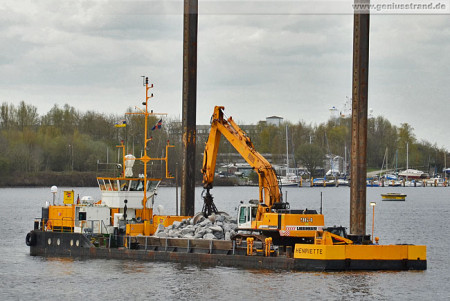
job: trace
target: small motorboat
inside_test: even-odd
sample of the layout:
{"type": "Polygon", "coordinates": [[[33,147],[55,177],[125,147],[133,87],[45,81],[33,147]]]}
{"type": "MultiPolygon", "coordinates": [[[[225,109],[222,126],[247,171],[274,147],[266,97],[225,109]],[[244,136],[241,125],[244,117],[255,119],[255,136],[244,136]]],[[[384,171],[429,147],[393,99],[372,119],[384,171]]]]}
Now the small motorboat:
{"type": "Polygon", "coordinates": [[[383,193],[382,195],[381,193],[382,201],[405,201],[405,199],[407,195],[402,193],[383,193]]]}

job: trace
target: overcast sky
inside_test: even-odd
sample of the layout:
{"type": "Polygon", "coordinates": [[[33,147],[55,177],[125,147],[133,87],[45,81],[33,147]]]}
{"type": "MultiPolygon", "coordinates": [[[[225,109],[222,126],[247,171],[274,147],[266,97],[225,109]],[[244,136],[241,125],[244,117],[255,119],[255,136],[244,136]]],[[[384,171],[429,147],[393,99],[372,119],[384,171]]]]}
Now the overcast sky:
{"type": "MultiPolygon", "coordinates": [[[[66,102],[83,112],[90,110],[108,113],[123,114],[127,107],[139,105],[145,97],[141,76],[146,74],[154,84],[152,106],[155,112],[166,112],[172,117],[181,117],[182,83],[182,27],[183,21],[181,1],[172,1],[169,8],[160,1],[110,1],[106,0],[88,1],[67,0],[51,1],[17,1],[3,0],[0,5],[0,102],[17,104],[22,100],[37,107],[40,115],[45,114],[56,104],[63,106],[66,102]]],[[[331,106],[342,108],[351,94],[353,19],[352,14],[335,14],[333,10],[319,14],[310,7],[302,13],[282,7],[274,13],[271,9],[276,1],[268,1],[257,12],[240,5],[249,1],[233,1],[233,11],[230,7],[220,10],[220,0],[217,7],[199,15],[198,61],[197,124],[208,124],[214,105],[225,105],[225,113],[241,123],[253,124],[275,114],[293,123],[304,121],[313,125],[328,121],[331,106]]],[[[450,15],[378,15],[371,15],[369,85],[369,105],[375,116],[384,116],[396,125],[407,122],[415,129],[416,138],[450,149],[450,15]]],[[[200,1],[199,8],[202,13],[202,2],[206,5],[212,1],[200,1]]],[[[307,7],[308,1],[301,1],[307,7]]]]}

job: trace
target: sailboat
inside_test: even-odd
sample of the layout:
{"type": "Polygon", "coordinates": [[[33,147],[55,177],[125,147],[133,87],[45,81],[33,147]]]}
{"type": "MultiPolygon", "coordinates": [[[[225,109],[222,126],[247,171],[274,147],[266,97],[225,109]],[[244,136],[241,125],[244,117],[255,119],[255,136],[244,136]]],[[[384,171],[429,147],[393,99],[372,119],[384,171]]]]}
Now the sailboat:
{"type": "Polygon", "coordinates": [[[386,147],[382,165],[380,172],[380,179],[382,179],[382,186],[387,186],[396,187],[401,186],[401,182],[398,179],[397,175],[392,173],[388,173],[389,169],[388,168],[388,147],[386,147]],[[383,176],[383,168],[385,168],[385,173],[383,176]]]}
{"type": "Polygon", "coordinates": [[[280,176],[279,179],[280,184],[282,187],[295,186],[299,186],[300,178],[294,173],[290,172],[289,163],[289,159],[288,132],[288,125],[286,125],[286,176],[280,176]]]}
{"type": "Polygon", "coordinates": [[[409,153],[408,146],[409,144],[407,142],[406,147],[406,152],[407,156],[406,165],[406,170],[399,172],[399,177],[402,177],[407,179],[405,180],[411,179],[415,180],[419,179],[423,179],[428,178],[428,174],[422,171],[415,169],[410,169],[409,166],[409,153]]]}

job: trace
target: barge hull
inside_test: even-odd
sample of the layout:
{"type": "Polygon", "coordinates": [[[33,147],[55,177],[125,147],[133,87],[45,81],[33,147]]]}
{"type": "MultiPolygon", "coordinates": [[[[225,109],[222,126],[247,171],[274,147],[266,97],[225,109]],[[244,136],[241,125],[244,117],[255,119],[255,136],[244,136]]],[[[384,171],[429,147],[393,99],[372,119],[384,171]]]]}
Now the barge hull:
{"type": "MultiPolygon", "coordinates": [[[[30,255],[35,256],[62,257],[68,257],[84,259],[92,258],[111,259],[117,259],[170,262],[203,266],[220,266],[251,269],[298,271],[335,271],[358,270],[426,270],[426,260],[325,260],[293,258],[292,254],[275,255],[268,257],[258,255],[248,256],[242,251],[246,248],[233,248],[223,249],[223,246],[231,245],[231,241],[219,241],[176,239],[160,239],[152,237],[148,237],[153,243],[146,245],[147,249],[111,248],[105,246],[95,247],[85,235],[78,233],[73,233],[33,231],[35,238],[34,245],[30,246],[30,255]],[[213,242],[217,244],[214,248],[205,248],[200,245],[208,245],[212,246],[213,242]],[[155,240],[161,241],[159,246],[154,243],[155,240]]],[[[140,237],[141,241],[146,238],[140,237]]]]}

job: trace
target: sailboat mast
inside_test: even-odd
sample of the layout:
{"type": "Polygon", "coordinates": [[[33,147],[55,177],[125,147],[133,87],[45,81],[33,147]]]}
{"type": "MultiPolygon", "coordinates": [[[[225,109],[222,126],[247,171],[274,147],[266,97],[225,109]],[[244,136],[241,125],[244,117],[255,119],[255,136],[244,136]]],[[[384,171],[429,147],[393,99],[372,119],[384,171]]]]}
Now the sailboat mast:
{"type": "Polygon", "coordinates": [[[408,150],[409,146],[409,144],[407,141],[406,146],[406,169],[409,169],[409,148],[408,150]]]}
{"type": "Polygon", "coordinates": [[[347,174],[347,148],[346,143],[345,141],[344,152],[344,170],[343,170],[345,177],[347,174]]]}
{"type": "Polygon", "coordinates": [[[386,147],[386,173],[390,172],[388,170],[388,147],[386,147]]]}
{"type": "Polygon", "coordinates": [[[288,141],[288,126],[286,123],[286,176],[288,176],[289,168],[289,158],[288,141]]]}
{"type": "Polygon", "coordinates": [[[395,173],[397,176],[398,164],[398,148],[396,151],[395,166],[395,173]]]}

